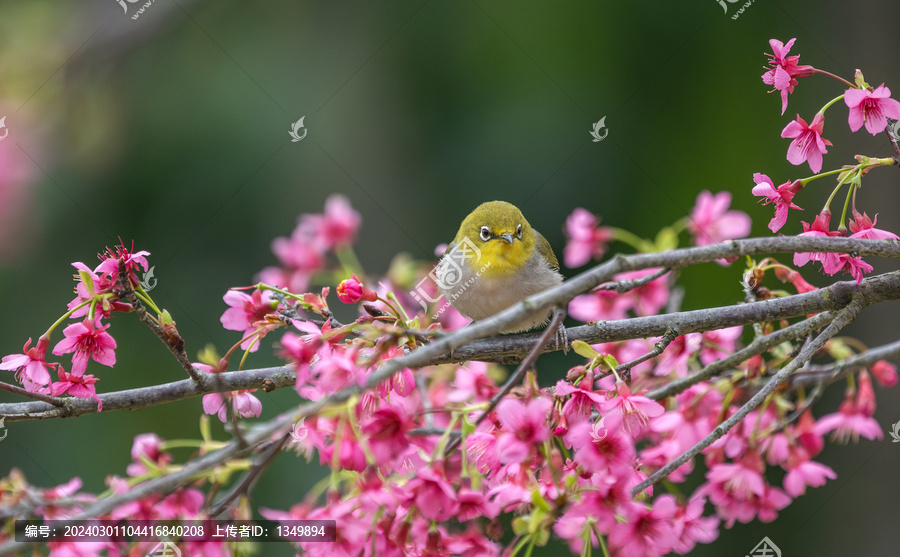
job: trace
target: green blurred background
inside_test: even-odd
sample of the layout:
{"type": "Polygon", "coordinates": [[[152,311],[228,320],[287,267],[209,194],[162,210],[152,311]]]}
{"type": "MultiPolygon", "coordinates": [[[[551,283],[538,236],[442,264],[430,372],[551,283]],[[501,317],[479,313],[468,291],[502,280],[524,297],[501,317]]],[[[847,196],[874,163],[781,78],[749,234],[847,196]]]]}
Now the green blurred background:
{"type": "MultiPolygon", "coordinates": [[[[357,252],[368,274],[380,275],[398,251],[429,260],[436,244],[450,240],[463,216],[482,200],[503,199],[515,203],[560,253],[564,244],[561,224],[578,205],[602,215],[604,224],[626,228],[646,237],[689,213],[701,189],[733,191],[733,205],[754,218],[754,235],[767,235],[771,209],[757,206],[750,192],[753,172],[766,172],[778,183],[810,174],[784,160],[788,142],[778,134],[798,111],[808,122],[820,106],[843,91],[838,83],[822,77],[802,80],[782,117],[779,98],[761,82],[768,38],[799,39],[793,50],[805,62],[849,78],[859,66],[873,86],[884,82],[899,92],[900,5],[888,1],[834,2],[758,0],[734,21],[740,3],[694,2],[424,2],[358,3],[157,0],[136,21],[116,1],[0,1],[0,112],[10,133],[0,146],[0,354],[18,353],[27,337],[38,337],[71,300],[71,261],[96,262],[95,253],[123,239],[151,252],[158,284],[152,296],[173,314],[192,358],[208,342],[223,351],[239,337],[218,324],[227,287],[250,284],[260,268],[277,263],[269,248],[273,237],[289,235],[300,213],[320,212],[328,194],[343,193],[364,216],[357,252]],[[287,130],[303,115],[309,132],[303,142],[291,143],[287,130]],[[610,134],[600,143],[591,142],[590,129],[604,115],[610,134]]],[[[819,459],[837,470],[838,479],[801,497],[770,524],[738,525],[693,555],[730,557],[747,554],[764,535],[772,539],[786,555],[895,555],[900,447],[887,440],[828,447],[819,459]]],[[[198,436],[199,399],[133,412],[106,413],[69,420],[12,423],[0,448],[0,476],[18,466],[33,484],[49,487],[80,475],[88,492],[101,492],[105,474],[124,474],[134,434],[153,431],[167,439],[198,436]]],[[[103,392],[183,379],[184,373],[155,338],[133,318],[119,316],[111,329],[119,345],[115,370],[91,364],[103,392]]],[[[278,458],[255,490],[257,505],[284,509],[300,499],[323,472],[286,453],[278,458]]],[[[684,272],[686,310],[739,301],[740,268],[709,265],[684,272]]],[[[837,104],[829,111],[825,136],[833,142],[824,169],[850,163],[855,153],[890,156],[885,137],[848,133],[845,107],[837,104]]],[[[858,201],[884,228],[898,232],[898,173],[889,167],[870,173],[858,201]]],[[[872,346],[897,339],[897,304],[867,309],[850,332],[872,346]]],[[[886,428],[900,418],[898,391],[881,391],[876,419],[886,428]]],[[[292,390],[260,395],[266,419],[297,403],[292,390]]],[[[797,198],[809,221],[828,195],[825,179],[797,198]]],[[[837,384],[819,405],[817,414],[835,411],[843,393],[837,384]]],[[[250,360],[253,367],[278,364],[269,347],[250,360]]],[[[810,269],[807,277],[820,286],[832,280],[810,269]]],[[[288,554],[287,548],[266,545],[263,555],[288,554]]],[[[802,231],[794,213],[783,233],[802,231]]],[[[879,272],[891,268],[890,262],[872,260],[879,272]]]]}

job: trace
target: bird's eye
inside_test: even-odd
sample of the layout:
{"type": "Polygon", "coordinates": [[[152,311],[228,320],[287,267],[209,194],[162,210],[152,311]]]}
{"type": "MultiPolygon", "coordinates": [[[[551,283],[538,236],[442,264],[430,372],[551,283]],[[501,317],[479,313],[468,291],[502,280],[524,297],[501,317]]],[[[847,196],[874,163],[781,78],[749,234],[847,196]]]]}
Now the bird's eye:
{"type": "Polygon", "coordinates": [[[522,226],[520,223],[517,227],[516,233],[516,237],[521,240],[523,232],[522,231],[522,226]]]}
{"type": "Polygon", "coordinates": [[[490,240],[491,236],[491,232],[490,228],[486,226],[482,226],[480,230],[480,238],[484,241],[486,241],[490,240]]]}

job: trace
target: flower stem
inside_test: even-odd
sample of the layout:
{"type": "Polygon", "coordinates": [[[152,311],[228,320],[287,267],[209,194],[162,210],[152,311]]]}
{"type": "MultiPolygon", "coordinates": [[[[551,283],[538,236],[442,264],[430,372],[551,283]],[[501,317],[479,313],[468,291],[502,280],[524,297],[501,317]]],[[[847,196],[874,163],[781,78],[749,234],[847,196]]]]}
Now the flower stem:
{"type": "Polygon", "coordinates": [[[841,94],[841,95],[835,98],[830,101],[825,105],[818,111],[824,115],[825,111],[836,102],[843,99],[845,94],[841,94]]]}
{"type": "Polygon", "coordinates": [[[832,78],[841,82],[845,84],[851,88],[856,88],[856,85],[843,78],[832,73],[824,70],[816,69],[818,68],[813,68],[814,73],[818,73],[832,78]]]}
{"type": "Polygon", "coordinates": [[[42,336],[45,336],[49,339],[50,336],[55,329],[57,327],[64,321],[70,317],[73,313],[87,305],[92,303],[93,299],[91,299],[83,302],[73,308],[64,314],[55,322],[54,322],[42,336]]]}

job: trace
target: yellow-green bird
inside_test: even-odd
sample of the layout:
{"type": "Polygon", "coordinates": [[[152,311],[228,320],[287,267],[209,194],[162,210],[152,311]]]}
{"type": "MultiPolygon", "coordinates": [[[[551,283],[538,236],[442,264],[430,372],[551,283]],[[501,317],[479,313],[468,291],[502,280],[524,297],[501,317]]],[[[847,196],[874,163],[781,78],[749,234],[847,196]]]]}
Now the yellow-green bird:
{"type": "MultiPolygon", "coordinates": [[[[557,259],[548,241],[537,231],[533,229],[517,207],[504,201],[492,201],[481,204],[464,219],[454,240],[448,247],[436,270],[439,289],[444,296],[460,313],[477,321],[487,318],[531,296],[563,282],[557,259]]],[[[506,327],[500,333],[522,332],[546,324],[549,320],[551,312],[529,316],[506,327]]]]}

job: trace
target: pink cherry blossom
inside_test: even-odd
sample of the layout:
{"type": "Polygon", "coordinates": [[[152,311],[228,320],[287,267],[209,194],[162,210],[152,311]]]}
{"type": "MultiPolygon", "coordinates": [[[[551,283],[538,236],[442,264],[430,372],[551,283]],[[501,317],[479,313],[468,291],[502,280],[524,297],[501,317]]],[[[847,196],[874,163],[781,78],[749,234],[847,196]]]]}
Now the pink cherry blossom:
{"type": "Polygon", "coordinates": [[[724,358],[731,354],[735,351],[736,342],[740,339],[743,331],[743,325],[733,327],[709,331],[702,333],[702,346],[700,350],[700,361],[705,366],[710,364],[719,359],[724,358]]]}
{"type": "Polygon", "coordinates": [[[415,504],[421,513],[426,519],[443,521],[455,516],[459,510],[459,504],[456,494],[446,478],[431,467],[426,466],[419,469],[414,477],[406,486],[407,493],[411,494],[409,502],[415,504]]]}
{"type": "Polygon", "coordinates": [[[41,336],[34,348],[29,348],[32,341],[30,337],[25,344],[22,354],[6,355],[0,361],[0,370],[16,371],[16,377],[28,392],[48,393],[51,379],[48,369],[56,366],[59,364],[46,362],[46,353],[49,343],[49,337],[41,336]]]}
{"type": "Polygon", "coordinates": [[[341,469],[362,472],[366,467],[367,463],[365,454],[354,431],[348,424],[339,430],[339,438],[336,432],[335,437],[320,453],[320,463],[331,467],[336,470],[341,469]]]}
{"type": "Polygon", "coordinates": [[[705,497],[697,496],[690,499],[686,505],[678,507],[674,516],[676,533],[677,531],[679,536],[673,547],[673,551],[682,555],[690,553],[698,542],[706,544],[711,543],[718,538],[718,531],[719,519],[715,517],[703,517],[705,497]]]}
{"type": "Polygon", "coordinates": [[[654,499],[650,508],[645,503],[631,502],[622,507],[621,512],[625,516],[625,521],[614,525],[609,535],[609,541],[612,546],[620,549],[622,555],[651,557],[666,555],[678,541],[678,533],[675,528],[673,522],[677,507],[674,497],[667,494],[654,499]]]}
{"type": "Polygon", "coordinates": [[[131,248],[126,248],[122,240],[114,249],[107,248],[106,252],[99,255],[101,262],[95,269],[95,272],[99,274],[109,274],[113,281],[118,281],[119,261],[120,258],[124,260],[126,273],[133,287],[136,288],[140,287],[140,280],[137,276],[136,272],[138,268],[142,268],[144,272],[149,271],[149,264],[146,258],[150,253],[146,251],[134,251],[133,242],[131,248]]]}
{"type": "Polygon", "coordinates": [[[386,404],[372,414],[368,419],[360,422],[360,429],[368,442],[376,462],[380,466],[388,465],[398,458],[402,457],[410,443],[406,433],[415,425],[407,415],[390,404],[386,404]]]}
{"type": "Polygon", "coordinates": [[[786,56],[797,39],[793,38],[785,44],[775,39],[768,41],[774,53],[768,55],[771,69],[762,75],[762,79],[766,84],[775,86],[773,91],[780,90],[782,101],[782,115],[785,111],[788,99],[788,94],[793,92],[798,77],[807,77],[813,74],[814,67],[806,65],[802,66],[798,65],[799,55],[786,56]]]}
{"type": "Polygon", "coordinates": [[[58,376],[60,381],[52,383],[50,389],[50,394],[55,397],[67,392],[74,397],[94,399],[98,404],[98,412],[102,411],[102,400],[97,396],[94,384],[97,380],[93,375],[89,375],[69,373],[65,372],[62,366],[59,366],[57,370],[58,376]]]}
{"type": "Polygon", "coordinates": [[[562,407],[562,411],[569,425],[590,419],[593,410],[600,410],[605,398],[603,391],[593,391],[593,373],[589,372],[575,387],[566,380],[559,380],[556,385],[555,395],[560,398],[568,397],[562,407]]]}
{"type": "Polygon", "coordinates": [[[633,307],[633,300],[614,291],[606,290],[596,290],[589,293],[576,296],[569,304],[568,312],[570,316],[581,321],[617,320],[626,318],[628,310],[633,307]]]}
{"type": "Polygon", "coordinates": [[[570,268],[576,268],[585,264],[593,258],[598,260],[602,258],[607,249],[607,245],[613,238],[612,228],[599,226],[600,218],[583,208],[578,207],[567,218],[565,228],[568,241],[564,249],[564,264],[570,268]]]}
{"type": "Polygon", "coordinates": [[[493,476],[500,468],[500,457],[497,446],[496,436],[482,431],[476,431],[466,437],[466,450],[470,459],[474,460],[477,468],[480,473],[485,474],[489,477],[493,476]]]}
{"type": "Polygon", "coordinates": [[[858,404],[854,395],[851,391],[845,397],[837,413],[828,414],[818,419],[813,431],[818,435],[824,435],[831,432],[834,440],[840,443],[845,443],[852,438],[854,442],[858,442],[860,436],[873,440],[883,438],[883,433],[878,422],[864,412],[858,404]]]}
{"type": "Polygon", "coordinates": [[[851,233],[850,238],[856,238],[880,240],[889,239],[900,240],[900,237],[891,232],[875,228],[877,221],[877,213],[874,219],[870,219],[866,213],[861,214],[853,210],[854,219],[849,222],[849,228],[851,233]]]}
{"type": "Polygon", "coordinates": [[[889,97],[892,92],[883,84],[872,91],[854,88],[845,91],[844,100],[849,109],[848,123],[852,131],[856,132],[864,125],[869,133],[875,135],[883,131],[887,125],[887,117],[896,120],[900,119],[900,102],[889,97]]]}
{"type": "MultiPolygon", "coordinates": [[[[261,402],[252,394],[256,389],[207,394],[202,397],[202,406],[205,413],[211,415],[216,415],[223,424],[227,421],[227,413],[229,409],[244,417],[257,417],[261,414],[262,406],[261,402]]],[[[198,363],[194,363],[193,366],[207,373],[217,373],[218,371],[210,365],[198,363]]]]}
{"type": "MultiPolygon", "coordinates": [[[[832,237],[840,234],[836,231],[829,231],[830,225],[831,212],[826,210],[820,213],[813,221],[811,225],[801,221],[804,231],[798,236],[809,237],[832,237]]],[[[824,262],[834,260],[832,265],[837,264],[836,255],[829,253],[805,253],[795,253],[793,257],[794,265],[801,266],[812,260],[824,262]]]]}
{"type": "Polygon", "coordinates": [[[261,414],[262,406],[260,401],[252,394],[256,389],[219,393],[213,393],[202,396],[202,405],[205,413],[211,415],[217,415],[221,422],[225,423],[230,400],[232,408],[240,415],[246,417],[257,417],[261,414]]]}
{"type": "Polygon", "coordinates": [[[636,438],[641,430],[649,424],[649,419],[661,416],[665,410],[659,403],[643,396],[632,394],[629,385],[619,378],[616,382],[616,396],[608,397],[600,406],[605,425],[609,430],[614,430],[620,427],[626,433],[636,438]]]}
{"type": "Polygon", "coordinates": [[[145,459],[157,464],[160,468],[164,467],[171,462],[173,457],[168,453],[162,451],[160,447],[164,440],[154,433],[145,433],[135,436],[131,453],[132,463],[128,465],[126,470],[129,476],[135,477],[143,475],[149,472],[143,461],[145,459]]]}
{"type": "Polygon", "coordinates": [[[486,375],[489,368],[487,363],[473,361],[457,368],[453,382],[453,389],[448,396],[448,400],[454,402],[482,402],[489,401],[498,391],[497,384],[486,375]]]}
{"type": "Polygon", "coordinates": [[[886,387],[894,387],[898,382],[898,375],[896,366],[885,360],[878,360],[870,368],[872,374],[881,386],[886,387]]]}
{"type": "MultiPolygon", "coordinates": [[[[75,291],[76,297],[66,305],[70,310],[89,301],[100,301],[93,306],[96,315],[108,319],[114,311],[128,312],[132,309],[131,305],[118,300],[118,297],[111,297],[103,295],[111,293],[118,287],[118,274],[113,275],[105,274],[97,274],[81,262],[73,262],[72,266],[78,271],[75,291]]],[[[92,308],[89,303],[71,313],[71,318],[78,318],[86,316],[92,308]]]]}
{"type": "Polygon", "coordinates": [[[616,430],[606,428],[602,418],[595,423],[589,421],[576,424],[571,427],[566,438],[575,450],[573,460],[586,471],[592,473],[611,473],[622,478],[631,473],[635,452],[632,439],[620,433],[616,430]]]}
{"type": "Polygon", "coordinates": [[[793,199],[797,192],[803,187],[800,181],[788,182],[781,185],[776,189],[771,179],[766,174],[755,173],[753,177],[757,185],[752,190],[752,194],[764,198],[760,200],[764,204],[775,204],[775,215],[768,226],[774,234],[786,224],[789,209],[795,209],[802,210],[802,208],[793,203],[793,199]]]}
{"type": "Polygon", "coordinates": [[[517,399],[505,398],[498,404],[496,412],[504,431],[498,439],[498,448],[501,459],[506,462],[514,463],[526,460],[533,451],[533,446],[548,439],[549,431],[547,424],[547,419],[552,406],[551,399],[540,397],[530,401],[527,405],[517,399]]]}
{"type": "Polygon", "coordinates": [[[864,274],[873,271],[873,267],[864,261],[860,257],[842,253],[835,254],[824,254],[823,265],[823,271],[827,274],[832,275],[843,270],[849,273],[855,280],[857,285],[861,283],[864,274]]]}
{"type": "Polygon", "coordinates": [[[89,358],[103,365],[111,367],[115,365],[116,359],[115,354],[116,342],[106,331],[110,325],[101,326],[99,317],[93,321],[89,319],[68,326],[62,331],[66,338],[60,341],[53,349],[53,354],[60,355],[74,352],[72,359],[72,374],[78,376],[85,373],[89,358]]]}
{"type": "Polygon", "coordinates": [[[457,498],[459,505],[459,510],[458,519],[462,522],[480,517],[493,518],[497,516],[500,512],[499,506],[486,498],[482,492],[473,490],[466,487],[462,487],[457,494],[457,498]]]}
{"type": "Polygon", "coordinates": [[[225,329],[237,331],[241,331],[246,339],[241,344],[242,349],[254,352],[259,349],[259,342],[254,342],[255,338],[253,335],[266,325],[265,316],[274,312],[278,302],[271,298],[270,290],[262,291],[256,288],[250,295],[237,290],[230,290],[223,296],[223,300],[230,306],[220,317],[220,321],[225,329]]]}
{"type": "Polygon", "coordinates": [[[188,488],[182,488],[177,490],[158,504],[160,518],[167,519],[186,519],[203,518],[201,511],[205,498],[202,492],[196,489],[188,488]]]}
{"type": "Polygon", "coordinates": [[[831,468],[823,464],[807,459],[802,458],[789,465],[788,471],[784,479],[784,488],[788,495],[795,498],[805,493],[807,486],[814,487],[819,487],[825,484],[827,479],[834,479],[838,476],[831,468]]]}
{"type": "Polygon", "coordinates": [[[689,360],[700,351],[703,336],[699,333],[688,333],[688,334],[677,337],[666,349],[654,370],[654,375],[659,376],[666,376],[673,373],[679,377],[683,377],[687,376],[689,367],[689,360]]]}
{"type": "Polygon", "coordinates": [[[352,208],[347,198],[341,195],[331,195],[326,199],[324,211],[324,215],[302,215],[299,226],[312,231],[317,241],[322,243],[326,249],[331,249],[352,244],[355,240],[356,233],[361,223],[361,218],[358,212],[352,208]]]}
{"type": "Polygon", "coordinates": [[[751,218],[745,212],[729,209],[732,198],[731,192],[724,191],[714,194],[704,189],[698,196],[688,223],[688,229],[693,236],[695,245],[703,246],[745,237],[751,232],[751,218]]]}
{"type": "MultiPolygon", "coordinates": [[[[634,311],[639,316],[657,315],[661,309],[665,307],[669,300],[669,288],[667,282],[667,277],[663,275],[628,292],[626,296],[631,298],[634,311]]],[[[661,270],[655,267],[646,269],[625,272],[614,275],[613,281],[633,281],[653,274],[661,270]]]]}
{"type": "Polygon", "coordinates": [[[807,161],[812,172],[817,173],[821,171],[823,160],[822,155],[828,152],[825,146],[832,146],[831,142],[822,138],[824,126],[824,116],[822,112],[818,112],[810,125],[798,115],[796,120],[789,123],[782,132],[781,137],[786,138],[794,138],[788,149],[787,159],[791,164],[799,165],[807,161]]]}

